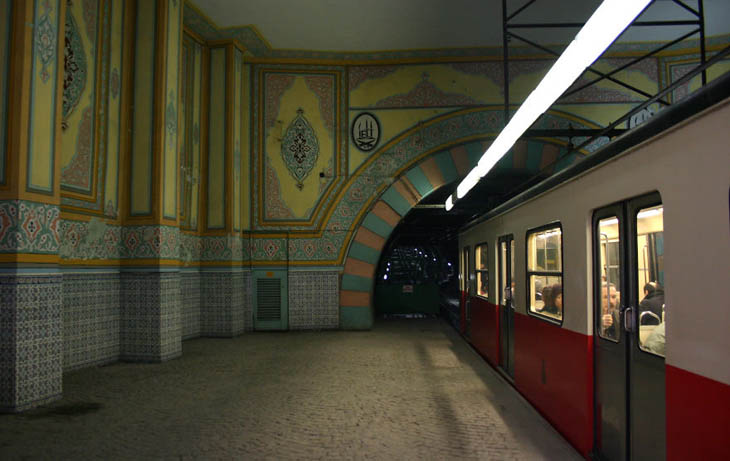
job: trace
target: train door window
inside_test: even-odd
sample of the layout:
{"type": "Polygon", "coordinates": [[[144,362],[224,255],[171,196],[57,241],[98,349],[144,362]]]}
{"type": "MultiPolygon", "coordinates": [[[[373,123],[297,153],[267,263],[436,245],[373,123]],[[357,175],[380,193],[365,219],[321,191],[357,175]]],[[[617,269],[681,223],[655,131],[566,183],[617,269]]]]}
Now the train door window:
{"type": "Polygon", "coordinates": [[[598,222],[599,238],[599,251],[601,274],[601,290],[600,294],[601,304],[601,317],[598,332],[602,338],[618,342],[620,338],[620,305],[619,300],[621,290],[620,243],[619,218],[615,216],[602,219],[598,222]]]}
{"type": "Polygon", "coordinates": [[[663,206],[659,205],[639,210],[636,216],[637,284],[638,292],[639,346],[644,351],[663,356],[665,348],[665,318],[664,287],[664,257],[663,218],[663,206]]]}
{"type": "Polygon", "coordinates": [[[466,252],[466,248],[461,251],[459,262],[459,287],[462,292],[466,292],[466,282],[468,275],[466,264],[467,256],[466,252]]]}
{"type": "Polygon", "coordinates": [[[554,320],[562,321],[563,311],[562,275],[563,271],[562,258],[562,226],[558,223],[527,231],[527,267],[528,303],[530,312],[554,320]]]}
{"type": "Polygon", "coordinates": [[[488,244],[481,244],[476,246],[475,251],[475,264],[477,296],[488,298],[489,274],[488,251],[488,244]]]}
{"type": "Polygon", "coordinates": [[[515,243],[514,239],[510,239],[510,275],[511,285],[509,295],[511,302],[514,303],[515,285],[515,243]]]}
{"type": "Polygon", "coordinates": [[[507,241],[505,240],[498,243],[498,275],[499,279],[497,288],[499,299],[499,304],[502,306],[506,306],[508,301],[511,299],[511,295],[507,288],[505,283],[507,278],[505,273],[507,266],[507,241]]]}

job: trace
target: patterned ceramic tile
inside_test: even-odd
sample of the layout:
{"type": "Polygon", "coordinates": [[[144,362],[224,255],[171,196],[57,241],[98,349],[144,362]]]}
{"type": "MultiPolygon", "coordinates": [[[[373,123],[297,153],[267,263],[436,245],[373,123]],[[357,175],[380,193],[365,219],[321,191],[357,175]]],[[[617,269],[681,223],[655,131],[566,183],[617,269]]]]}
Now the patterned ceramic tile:
{"type": "Polygon", "coordinates": [[[61,311],[62,275],[18,275],[12,276],[2,275],[0,279],[0,371],[0,411],[21,411],[60,398],[62,387],[62,368],[63,346],[62,315],[61,311]]]}
{"type": "Polygon", "coordinates": [[[119,259],[121,247],[122,227],[104,222],[95,218],[89,221],[82,221],[62,220],[60,226],[62,238],[59,253],[62,259],[90,260],[119,259]]]}
{"type": "Polygon", "coordinates": [[[63,274],[63,285],[64,372],[85,367],[113,362],[119,360],[120,346],[120,273],[92,273],[90,274],[63,274]]]}
{"type": "Polygon", "coordinates": [[[10,253],[57,254],[60,246],[60,214],[58,206],[19,200],[10,200],[8,201],[0,201],[0,253],[10,253]]]}
{"type": "Polygon", "coordinates": [[[129,361],[157,362],[181,356],[181,321],[180,276],[179,272],[121,272],[121,320],[120,325],[121,359],[129,361]]]}
{"type": "Polygon", "coordinates": [[[339,273],[332,271],[291,271],[288,276],[289,324],[291,330],[331,329],[339,328],[339,273]]]}
{"type": "Polygon", "coordinates": [[[181,280],[182,314],[182,340],[199,337],[201,332],[201,277],[199,272],[195,271],[186,271],[181,273],[180,282],[181,280]]]}
{"type": "Polygon", "coordinates": [[[253,321],[253,299],[252,282],[253,278],[251,272],[243,272],[243,292],[245,294],[242,298],[244,305],[244,331],[248,332],[253,331],[254,326],[253,321]]]}
{"type": "Polygon", "coordinates": [[[121,258],[147,258],[178,259],[180,252],[180,240],[181,240],[179,228],[168,226],[125,226],[122,231],[121,252],[121,258]]]}
{"type": "Polygon", "coordinates": [[[201,291],[202,295],[201,316],[201,336],[230,337],[243,333],[247,328],[251,302],[250,284],[247,280],[248,274],[240,271],[206,271],[201,273],[201,291]]]}

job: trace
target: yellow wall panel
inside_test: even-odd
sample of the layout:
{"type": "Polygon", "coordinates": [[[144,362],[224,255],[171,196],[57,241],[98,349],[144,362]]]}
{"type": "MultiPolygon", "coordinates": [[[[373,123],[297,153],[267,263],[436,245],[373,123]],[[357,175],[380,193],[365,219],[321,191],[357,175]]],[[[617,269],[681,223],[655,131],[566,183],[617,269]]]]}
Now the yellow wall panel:
{"type": "Polygon", "coordinates": [[[303,76],[297,76],[291,87],[282,95],[277,116],[277,125],[281,126],[281,132],[276,126],[268,131],[265,141],[265,149],[268,165],[274,169],[279,180],[280,191],[282,199],[293,213],[296,218],[306,218],[321,196],[319,172],[327,169],[329,164],[334,159],[335,144],[334,133],[330,133],[325,124],[320,109],[320,104],[316,94],[307,87],[303,76]],[[291,123],[295,118],[299,109],[304,111],[304,116],[309,123],[317,137],[319,149],[319,154],[311,173],[304,179],[301,191],[297,186],[297,182],[291,175],[281,156],[282,140],[291,123]]]}
{"type": "Polygon", "coordinates": [[[477,103],[484,104],[497,104],[502,102],[502,94],[498,84],[486,76],[472,75],[458,71],[447,64],[439,65],[410,65],[402,66],[394,72],[381,78],[365,81],[350,92],[350,107],[360,107],[373,106],[380,101],[395,95],[407,94],[424,82],[433,86],[438,90],[446,94],[460,95],[465,96],[477,103]]]}
{"type": "Polygon", "coordinates": [[[226,68],[226,48],[215,48],[210,51],[210,112],[208,166],[208,200],[207,204],[208,214],[208,229],[224,228],[225,222],[225,134],[226,116],[225,112],[226,68]]]}
{"type": "Polygon", "coordinates": [[[156,9],[156,1],[137,2],[136,49],[135,62],[134,101],[132,159],[130,185],[131,201],[130,210],[132,215],[145,215],[151,213],[152,163],[153,153],[153,97],[155,49],[156,9]]]}
{"type": "MultiPolygon", "coordinates": [[[[724,74],[730,70],[730,61],[722,61],[718,63],[707,69],[706,76],[708,82],[709,82],[724,74]]],[[[691,93],[701,88],[701,75],[699,75],[690,80],[689,88],[689,92],[691,93]]],[[[699,63],[697,61],[693,61],[693,65],[697,65],[699,63]]]]}
{"type": "Polygon", "coordinates": [[[349,140],[349,173],[352,174],[369,157],[389,141],[406,130],[418,126],[418,123],[427,121],[437,116],[455,110],[452,108],[433,108],[429,109],[409,109],[387,110],[351,110],[349,113],[349,120],[350,126],[358,114],[365,111],[375,115],[380,123],[381,134],[379,143],[374,150],[367,152],[363,152],[358,149],[353,142],[351,134],[348,136],[349,140]]]}
{"type": "Polygon", "coordinates": [[[192,83],[193,87],[192,108],[193,132],[189,139],[192,139],[192,177],[193,181],[192,192],[190,199],[190,221],[191,227],[197,227],[199,206],[200,164],[201,149],[199,133],[200,133],[202,90],[201,86],[202,66],[202,47],[195,42],[192,47],[193,51],[193,62],[192,83]]]}
{"type": "Polygon", "coordinates": [[[181,71],[179,114],[179,121],[178,125],[179,131],[179,171],[178,175],[179,195],[178,215],[182,221],[182,227],[189,227],[190,196],[192,192],[190,178],[192,166],[192,151],[190,143],[190,133],[193,129],[189,126],[192,109],[192,93],[191,89],[193,82],[192,72],[194,71],[192,59],[193,53],[191,43],[186,40],[182,42],[180,67],[181,71]]]}
{"type": "Polygon", "coordinates": [[[96,120],[99,116],[96,99],[98,63],[97,54],[99,44],[97,27],[101,24],[98,17],[101,13],[101,2],[97,0],[96,5],[92,6],[81,2],[72,2],[67,8],[67,14],[72,16],[75,30],[73,36],[79,39],[81,48],[83,56],[75,56],[77,65],[86,69],[85,83],[82,92],[63,119],[64,129],[61,134],[61,150],[62,188],[91,195],[95,178],[96,143],[94,141],[96,134],[96,120]],[[93,17],[87,14],[87,9],[96,13],[93,17]],[[93,24],[85,24],[88,18],[93,24]]]}
{"type": "Polygon", "coordinates": [[[163,217],[171,219],[177,219],[177,201],[178,189],[177,185],[178,173],[178,114],[179,110],[178,85],[180,70],[180,38],[182,17],[181,12],[181,2],[168,0],[167,37],[166,94],[165,113],[165,136],[163,166],[163,217]]]}
{"type": "Polygon", "coordinates": [[[107,213],[116,215],[118,207],[119,160],[120,154],[120,126],[122,114],[121,96],[121,81],[125,71],[122,64],[122,51],[124,40],[123,28],[124,8],[124,0],[112,0],[111,25],[110,68],[110,90],[108,94],[107,160],[107,165],[105,181],[105,201],[104,208],[107,213]]]}
{"type": "Polygon", "coordinates": [[[241,144],[242,186],[241,190],[242,198],[242,218],[243,228],[247,230],[251,228],[251,201],[252,191],[251,170],[250,166],[251,162],[250,142],[251,138],[250,127],[251,101],[250,85],[251,81],[251,65],[245,65],[243,75],[243,93],[242,97],[243,101],[242,110],[242,146],[241,144]]]}
{"type": "Polygon", "coordinates": [[[11,6],[11,0],[0,0],[0,184],[5,183],[6,147],[7,97],[7,87],[9,64],[9,57],[11,6]]]}
{"type": "Polygon", "coordinates": [[[57,67],[57,56],[60,0],[47,2],[35,0],[34,29],[36,35],[33,48],[33,63],[31,90],[31,119],[30,123],[27,190],[53,194],[54,186],[55,138],[56,134],[55,119],[56,107],[57,79],[59,75],[57,67]]]}
{"type": "Polygon", "coordinates": [[[241,125],[242,111],[241,103],[243,70],[243,55],[237,48],[234,52],[234,71],[235,73],[233,101],[233,126],[234,164],[234,169],[233,208],[234,230],[241,230],[241,164],[242,157],[241,152],[242,148],[241,139],[241,125]]]}

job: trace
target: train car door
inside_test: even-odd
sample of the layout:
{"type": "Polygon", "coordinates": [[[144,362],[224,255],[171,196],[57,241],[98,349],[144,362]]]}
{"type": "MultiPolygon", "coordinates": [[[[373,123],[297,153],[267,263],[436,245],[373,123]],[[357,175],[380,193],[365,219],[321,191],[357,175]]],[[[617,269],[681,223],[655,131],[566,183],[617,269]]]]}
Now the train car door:
{"type": "Polygon", "coordinates": [[[614,460],[664,459],[666,454],[664,353],[665,339],[664,331],[665,307],[663,300],[664,271],[663,266],[663,208],[658,194],[651,194],[597,210],[593,217],[594,295],[594,332],[595,452],[597,459],[614,460]]]}
{"type": "Polygon", "coordinates": [[[513,294],[514,264],[514,240],[512,235],[507,235],[499,238],[498,243],[498,262],[499,266],[498,271],[498,290],[500,309],[500,367],[512,378],[514,378],[514,304],[512,298],[513,294]]]}
{"type": "Polygon", "coordinates": [[[463,286],[463,293],[462,332],[466,337],[470,337],[470,326],[471,320],[470,305],[471,299],[470,254],[470,247],[466,246],[463,250],[462,255],[462,261],[461,274],[463,286]]]}

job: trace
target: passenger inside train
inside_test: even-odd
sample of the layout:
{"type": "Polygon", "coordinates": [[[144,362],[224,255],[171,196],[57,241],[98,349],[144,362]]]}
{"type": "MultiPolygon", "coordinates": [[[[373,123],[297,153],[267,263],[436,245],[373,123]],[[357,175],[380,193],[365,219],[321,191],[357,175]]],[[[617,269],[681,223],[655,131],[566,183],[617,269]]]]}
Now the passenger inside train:
{"type": "Polygon", "coordinates": [[[656,281],[646,283],[643,288],[644,297],[640,303],[639,306],[641,325],[657,325],[661,323],[663,318],[664,292],[663,287],[656,281]]]}
{"type": "Polygon", "coordinates": [[[604,283],[602,288],[601,299],[602,314],[601,329],[601,335],[606,338],[616,340],[618,340],[619,310],[619,293],[616,289],[614,284],[610,283],[604,283]]]}
{"type": "Polygon", "coordinates": [[[644,342],[642,346],[644,350],[651,352],[658,355],[665,356],[665,345],[666,341],[665,334],[665,322],[662,322],[654,328],[644,342]]]}
{"type": "Polygon", "coordinates": [[[546,314],[557,318],[561,318],[563,309],[562,300],[562,284],[555,284],[551,286],[543,288],[543,293],[542,298],[544,302],[544,307],[539,312],[542,314],[546,314]]]}

